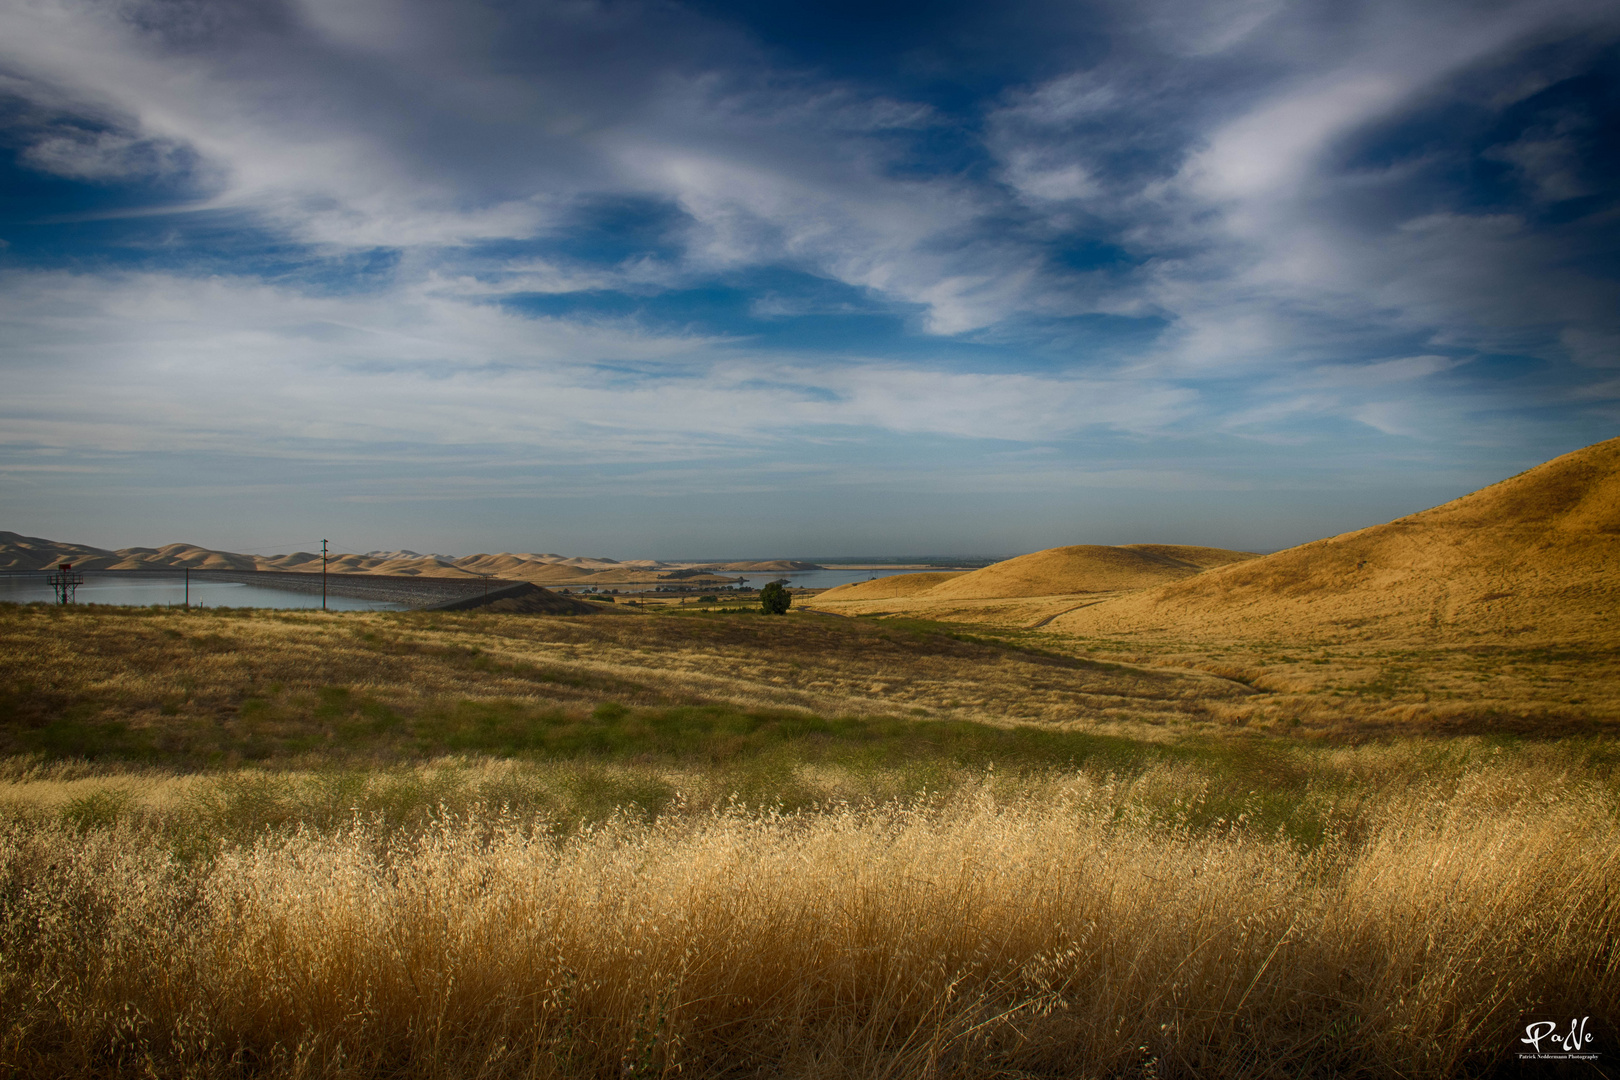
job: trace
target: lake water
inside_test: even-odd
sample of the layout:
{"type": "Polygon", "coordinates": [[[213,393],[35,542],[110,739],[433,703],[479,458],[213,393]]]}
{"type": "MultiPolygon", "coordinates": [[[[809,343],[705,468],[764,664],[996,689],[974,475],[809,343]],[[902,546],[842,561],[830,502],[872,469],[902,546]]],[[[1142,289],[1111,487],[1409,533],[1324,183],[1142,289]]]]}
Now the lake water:
{"type": "Polygon", "coordinates": [[[840,585],[900,574],[924,573],[938,571],[900,568],[873,570],[821,569],[812,571],[763,573],[737,573],[717,571],[727,577],[741,577],[746,579],[749,587],[757,588],[771,581],[787,579],[791,587],[825,589],[840,585]]]}
{"type": "MultiPolygon", "coordinates": [[[[78,588],[75,603],[132,606],[182,606],[186,600],[184,575],[144,574],[133,580],[130,574],[87,572],[86,583],[78,588]]],[[[293,609],[320,609],[322,600],[318,594],[285,591],[258,585],[193,578],[189,587],[192,607],[239,607],[293,609]]],[[[756,589],[769,582],[786,578],[792,587],[821,589],[899,574],[929,572],[902,568],[885,568],[874,570],[827,569],[795,572],[747,573],[720,572],[727,578],[744,578],[748,587],[756,589]]],[[[56,602],[45,571],[29,573],[0,573],[0,603],[56,602]]],[[[327,605],[329,610],[409,610],[404,604],[329,595],[327,605]]]]}
{"type": "MultiPolygon", "coordinates": [[[[182,606],[187,599],[184,575],[142,575],[137,581],[124,574],[101,574],[91,571],[85,573],[85,584],[78,587],[75,603],[135,606],[182,606]]],[[[256,585],[193,578],[190,584],[190,602],[193,607],[238,607],[292,609],[322,608],[321,595],[279,590],[256,585]]],[[[0,574],[0,602],[23,603],[56,601],[45,572],[18,574],[0,574]]],[[[328,610],[408,610],[403,604],[328,595],[328,610]]]]}

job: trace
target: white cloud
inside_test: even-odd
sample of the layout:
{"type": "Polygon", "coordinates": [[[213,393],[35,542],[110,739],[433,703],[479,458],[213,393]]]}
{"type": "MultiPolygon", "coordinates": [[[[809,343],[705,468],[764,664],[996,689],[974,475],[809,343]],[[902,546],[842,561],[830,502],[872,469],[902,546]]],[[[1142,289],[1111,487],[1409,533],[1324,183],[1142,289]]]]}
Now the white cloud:
{"type": "Polygon", "coordinates": [[[647,333],[632,325],[524,317],[462,298],[418,291],[405,296],[318,297],[238,279],[187,280],[151,274],[108,279],[54,273],[8,276],[0,293],[0,329],[10,344],[4,442],[114,451],[208,449],[274,456],[313,443],[365,446],[503,446],[599,460],[662,460],[767,447],[806,429],[833,428],[1018,441],[1050,439],[1089,429],[1152,432],[1178,420],[1193,402],[1189,390],[1126,378],[959,373],[854,359],[809,365],[791,358],[745,355],[713,338],[647,333]]]}
{"type": "Polygon", "coordinates": [[[1461,363],[1457,358],[1439,355],[1426,354],[1355,365],[1330,365],[1319,368],[1314,372],[1314,382],[1324,386],[1380,387],[1388,384],[1410,382],[1451,370],[1461,363]]]}
{"type": "Polygon", "coordinates": [[[1386,434],[1414,438],[1433,437],[1436,433],[1435,417],[1431,411],[1422,405],[1408,401],[1375,401],[1359,407],[1350,414],[1355,420],[1386,434]]]}
{"type": "Polygon", "coordinates": [[[178,171],[179,164],[175,159],[182,156],[179,148],[171,143],[140,139],[114,132],[67,129],[42,137],[27,147],[22,157],[27,164],[38,170],[62,176],[93,180],[144,178],[178,171]]]}
{"type": "MultiPolygon", "coordinates": [[[[277,410],[265,430],[424,433],[426,439],[474,439],[479,407],[491,410],[484,434],[584,445],[605,430],[623,445],[699,445],[706,436],[656,403],[733,395],[713,438],[763,438],[764,427],[729,417],[778,407],[797,424],[872,424],[887,429],[1020,439],[1101,424],[1142,431],[1185,420],[1195,404],[1178,380],[1253,379],[1233,420],[1371,408],[1356,392],[1375,370],[1343,361],[1433,350],[1542,350],[1554,340],[1587,365],[1612,363],[1620,292],[1570,259],[1571,244],[1508,212],[1488,216],[1426,205],[1369,213],[1366,204],[1398,204],[1399,170],[1349,173],[1336,156],[1358,132],[1457,90],[1454,81],[1530,41],[1593,27],[1594,41],[1620,26],[1613,13],[1571,0],[1493,5],[1380,3],[1333,11],[1250,0],[1109,8],[1115,50],[1092,67],[1005,92],[981,114],[989,168],[911,169],[911,138],[922,132],[963,138],[960,117],[835,79],[780,69],[739,33],[676,6],[549,3],[504,9],[384,0],[298,4],[290,20],[259,19],[246,7],[29,0],[0,8],[5,88],[37,105],[29,161],[60,174],[101,179],[164,170],[189,154],[214,178],[207,205],[249,210],[290,237],[334,248],[384,246],[412,253],[387,292],[343,301],[185,278],[33,279],[34,311],[10,310],[31,333],[56,328],[11,353],[22,368],[74,341],[129,358],[114,380],[174,369],[229,400],[293,401],[315,420],[277,410]],[[1046,375],[916,371],[887,362],[759,360],[747,379],[712,382],[737,345],[587,321],[521,319],[483,302],[509,293],[656,292],[763,266],[784,266],[857,287],[894,306],[915,305],[923,332],[958,337],[1036,317],[1115,314],[1162,317],[1172,329],[1136,353],[1128,376],[1111,353],[1046,357],[1046,375]],[[437,249],[547,234],[591,197],[666,200],[686,215],[678,251],[601,266],[538,258],[456,261],[437,249]],[[1056,266],[1050,249],[1078,235],[1104,239],[1130,256],[1119,266],[1079,272],[1056,266]],[[605,388],[595,365],[621,362],[708,373],[605,388]],[[366,400],[322,406],[340,387],[366,400]],[[236,355],[262,374],[243,373],[219,358],[236,355]],[[519,414],[550,417],[539,433],[519,414]]],[[[1577,191],[1565,130],[1552,127],[1499,150],[1549,200],[1577,191]]],[[[822,310],[801,300],[758,296],[756,315],[822,310]]]]}
{"type": "Polygon", "coordinates": [[[1352,72],[1323,86],[1291,92],[1242,116],[1215,133],[1208,148],[1191,160],[1182,180],[1197,193],[1214,200],[1240,200],[1294,193],[1328,142],[1351,127],[1364,122],[1400,101],[1409,88],[1378,72],[1352,72]]]}

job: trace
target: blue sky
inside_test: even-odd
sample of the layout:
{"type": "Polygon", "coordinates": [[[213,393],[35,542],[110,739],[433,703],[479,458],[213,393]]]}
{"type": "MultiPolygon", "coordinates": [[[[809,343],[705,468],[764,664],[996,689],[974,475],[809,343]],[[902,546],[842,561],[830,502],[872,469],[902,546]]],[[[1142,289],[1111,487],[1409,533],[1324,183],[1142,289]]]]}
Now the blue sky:
{"type": "Polygon", "coordinates": [[[1185,542],[1270,550],[1414,512],[1620,430],[1620,7],[1596,0],[1281,3],[1268,0],[965,3],[489,2],[470,0],[17,0],[0,12],[0,529],[108,546],[184,541],[270,551],[333,536],[343,547],[687,557],[1016,552],[1069,543],[1185,542]]]}

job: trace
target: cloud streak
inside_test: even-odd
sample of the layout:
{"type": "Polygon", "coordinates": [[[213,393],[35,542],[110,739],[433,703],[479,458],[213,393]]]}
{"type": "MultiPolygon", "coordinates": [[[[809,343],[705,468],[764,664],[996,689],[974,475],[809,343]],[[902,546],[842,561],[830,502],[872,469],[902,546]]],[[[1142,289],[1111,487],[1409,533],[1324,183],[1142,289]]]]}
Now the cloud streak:
{"type": "MultiPolygon", "coordinates": [[[[628,0],[446,5],[419,0],[229,0],[213,4],[28,0],[0,8],[0,133],[16,201],[0,224],[3,443],[14,455],[242,452],[266,461],[396,452],[402,479],[424,454],[476,452],[544,462],[834,469],[904,447],[1058,445],[1059,463],[1006,488],[1069,490],[1059,476],[1157,444],[1286,446],[1329,463],[1371,440],[1444,472],[1491,443],[1525,464],[1613,425],[1620,343],[1620,154],[1610,144],[1620,92],[1620,14],[1597,0],[1279,5],[1269,0],[1023,5],[1000,26],[942,7],[875,64],[857,25],[813,48],[760,10],[628,0]]],[[[993,474],[966,449],[939,467],[993,474]]],[[[1122,463],[1108,474],[1160,476],[1122,463]]]]}

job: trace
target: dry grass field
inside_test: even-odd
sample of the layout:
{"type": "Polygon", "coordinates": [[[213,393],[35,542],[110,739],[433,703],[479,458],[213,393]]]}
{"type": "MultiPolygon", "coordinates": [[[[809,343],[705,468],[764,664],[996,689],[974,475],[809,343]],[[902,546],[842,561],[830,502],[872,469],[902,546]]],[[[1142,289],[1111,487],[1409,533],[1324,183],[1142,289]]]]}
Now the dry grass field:
{"type": "Polygon", "coordinates": [[[1522,712],[1591,688],[1552,685],[1613,656],[1429,656],[1399,679],[1361,653],[1145,650],[1051,633],[898,620],[692,612],[599,616],[0,608],[0,918],[0,1068],[15,1076],[377,1077],[636,1076],[1473,1076],[1504,1067],[1527,1016],[1610,1015],[1619,999],[1620,746],[1599,723],[1551,740],[1481,703],[1493,692],[1522,712]],[[1441,739],[1389,718],[1413,696],[1445,688],[1477,711],[1441,739]]]}
{"type": "Polygon", "coordinates": [[[1620,644],[1620,438],[1576,451],[1459,499],[1399,520],[1256,558],[1206,549],[1134,545],[1120,548],[1068,547],[1026,555],[942,582],[909,596],[869,597],[832,589],[815,606],[845,614],[905,613],[921,617],[1045,629],[1085,638],[1237,644],[1265,641],[1331,646],[1446,648],[1473,645],[1512,648],[1620,644]],[[1165,552],[1206,553],[1173,560],[1165,552]]]}
{"type": "Polygon", "coordinates": [[[1100,661],[1019,647],[930,624],[878,622],[800,614],[780,619],[754,614],[680,614],[565,617],[489,614],[98,611],[37,606],[0,614],[0,752],[122,757],[206,766],[308,753],[378,754],[520,750],[542,718],[559,725],[604,705],[642,708],[719,707],[725,710],[797,710],[822,716],[926,718],[1143,733],[1213,724],[1210,704],[1253,696],[1252,688],[1207,673],[1100,661]],[[475,712],[489,739],[483,743],[464,720],[475,712]]]}
{"type": "Polygon", "coordinates": [[[1270,556],[1149,545],[1059,548],[960,575],[914,575],[801,597],[788,617],[675,603],[613,609],[534,594],[531,611],[345,613],[0,607],[0,1075],[80,1077],[1324,1077],[1457,1078],[1512,1075],[1527,1021],[1593,1018],[1601,1062],[1556,1075],[1613,1076],[1620,983],[1620,441],[1589,448],[1430,512],[1270,556]]]}
{"type": "Polygon", "coordinates": [[[1061,548],[1020,557],[914,592],[878,596],[833,589],[811,601],[815,608],[851,617],[929,619],[1049,650],[1147,666],[1184,666],[1235,680],[1262,693],[1239,703],[1211,703],[1208,713],[1236,726],[1356,738],[1382,733],[1514,732],[1543,737],[1611,729],[1620,718],[1620,438],[1576,451],[1450,503],[1402,519],[1258,558],[1197,548],[1061,548]],[[1168,581],[1131,583],[1104,572],[1110,566],[1123,573],[1145,554],[1179,556],[1180,570],[1165,564],[1168,581]]]}
{"type": "Polygon", "coordinates": [[[98,823],[13,809],[0,834],[3,1041],[0,1059],[13,1075],[487,1077],[516,1076],[1467,1076],[1501,1064],[1528,1017],[1597,1014],[1620,999],[1614,943],[1620,849],[1613,790],[1519,762],[1339,797],[1332,827],[1312,846],[1238,817],[1197,822],[1198,777],[1165,765],[1127,779],[1075,769],[1001,792],[995,783],[963,784],[941,798],[781,813],[736,806],[699,814],[676,809],[652,821],[621,815],[562,834],[511,808],[440,809],[414,829],[356,812],[340,825],[267,827],[247,839],[183,843],[185,809],[208,804],[208,781],[172,795],[170,809],[98,823]]]}

